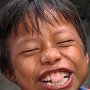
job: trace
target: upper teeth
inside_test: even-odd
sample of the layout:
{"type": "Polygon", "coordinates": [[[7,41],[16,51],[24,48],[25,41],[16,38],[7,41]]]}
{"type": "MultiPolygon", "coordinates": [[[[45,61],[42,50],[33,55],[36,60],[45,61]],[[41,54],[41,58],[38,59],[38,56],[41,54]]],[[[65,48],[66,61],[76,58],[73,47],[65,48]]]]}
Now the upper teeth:
{"type": "Polygon", "coordinates": [[[61,85],[67,82],[70,75],[69,73],[65,72],[54,72],[56,73],[51,73],[44,77],[44,79],[43,77],[41,81],[44,82],[49,85],[61,85]],[[59,79],[59,77],[60,77],[60,78],[59,79]],[[57,79],[58,79],[58,80],[57,81],[57,79]]]}
{"type": "MultiPolygon", "coordinates": [[[[53,73],[56,74],[57,74],[63,77],[64,78],[65,78],[69,77],[69,73],[63,72],[56,72],[58,73],[53,73]]],[[[41,81],[50,81],[52,79],[53,75],[53,74],[50,74],[45,77],[41,79],[43,80],[41,81]]]]}

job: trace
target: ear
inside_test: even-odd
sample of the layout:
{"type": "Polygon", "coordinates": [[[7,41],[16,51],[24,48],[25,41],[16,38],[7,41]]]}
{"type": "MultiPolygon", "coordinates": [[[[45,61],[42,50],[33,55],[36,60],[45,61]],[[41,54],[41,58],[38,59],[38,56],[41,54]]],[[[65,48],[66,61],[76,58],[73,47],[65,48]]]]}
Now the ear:
{"type": "Polygon", "coordinates": [[[86,56],[85,54],[86,60],[87,65],[89,62],[89,56],[87,52],[86,51],[86,56]]]}
{"type": "Polygon", "coordinates": [[[5,67],[3,72],[6,78],[11,81],[15,83],[16,83],[16,78],[14,72],[8,68],[5,67]]]}

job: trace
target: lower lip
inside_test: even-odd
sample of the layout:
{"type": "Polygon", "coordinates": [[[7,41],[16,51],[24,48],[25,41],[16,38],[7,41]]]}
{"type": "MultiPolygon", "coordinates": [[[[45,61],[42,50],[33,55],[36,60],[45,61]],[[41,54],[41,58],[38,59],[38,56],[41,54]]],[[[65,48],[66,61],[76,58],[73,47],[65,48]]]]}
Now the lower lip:
{"type": "Polygon", "coordinates": [[[59,86],[50,86],[44,83],[40,82],[39,83],[39,87],[43,90],[57,90],[70,88],[71,85],[72,87],[73,81],[73,74],[72,74],[69,79],[67,83],[63,85],[59,86]]]}

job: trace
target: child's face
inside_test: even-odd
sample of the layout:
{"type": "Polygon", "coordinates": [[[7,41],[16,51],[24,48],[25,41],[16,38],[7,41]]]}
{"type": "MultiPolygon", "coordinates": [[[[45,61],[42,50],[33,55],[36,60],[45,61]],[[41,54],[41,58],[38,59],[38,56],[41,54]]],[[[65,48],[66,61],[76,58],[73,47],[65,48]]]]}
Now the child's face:
{"type": "Polygon", "coordinates": [[[78,90],[79,86],[85,81],[87,74],[88,55],[85,56],[83,49],[83,45],[81,40],[74,27],[70,23],[60,24],[60,25],[54,22],[53,21],[54,25],[53,27],[52,25],[43,23],[43,25],[40,21],[40,28],[42,35],[37,33],[38,32],[34,32],[32,37],[32,32],[28,33],[23,30],[24,29],[22,25],[23,24],[19,24],[19,29],[17,37],[16,37],[13,35],[10,40],[11,42],[11,60],[13,67],[14,71],[14,75],[11,77],[14,77],[14,80],[16,80],[18,84],[21,88],[23,90],[78,90]]]}

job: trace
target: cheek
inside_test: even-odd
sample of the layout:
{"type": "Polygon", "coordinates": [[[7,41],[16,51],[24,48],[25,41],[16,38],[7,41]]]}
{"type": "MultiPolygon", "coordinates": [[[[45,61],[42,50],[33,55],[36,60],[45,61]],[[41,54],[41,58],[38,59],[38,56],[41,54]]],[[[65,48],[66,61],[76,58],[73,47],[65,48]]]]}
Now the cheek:
{"type": "Polygon", "coordinates": [[[65,50],[62,50],[62,55],[68,59],[71,64],[72,62],[72,64],[74,67],[76,77],[79,82],[80,80],[80,83],[82,83],[86,80],[88,71],[88,67],[86,58],[82,48],[78,47],[72,48],[74,47],[70,48],[69,48],[65,50]]]}
{"type": "Polygon", "coordinates": [[[67,60],[69,60],[74,64],[76,68],[78,68],[84,64],[85,62],[86,64],[86,58],[84,54],[83,49],[81,47],[71,46],[70,48],[66,48],[65,50],[65,48],[61,50],[62,55],[67,58],[69,59],[67,60]]]}
{"type": "Polygon", "coordinates": [[[64,51],[65,50],[62,51],[64,56],[67,58],[69,59],[67,60],[70,60],[73,64],[75,66],[75,70],[77,74],[78,75],[82,77],[82,73],[84,77],[85,74],[87,74],[87,69],[88,67],[86,57],[82,48],[80,47],[71,47],[73,48],[68,48],[68,49],[64,51]],[[80,72],[81,72],[81,73],[80,74],[80,72]]]}
{"type": "Polygon", "coordinates": [[[37,67],[36,69],[37,65],[37,61],[36,63],[35,60],[32,58],[22,58],[24,59],[20,58],[17,58],[17,60],[14,60],[13,65],[16,78],[19,83],[25,84],[28,83],[26,84],[34,82],[33,80],[36,76],[34,75],[36,75],[36,71],[37,67]]]}

